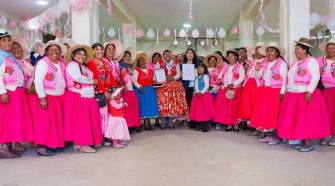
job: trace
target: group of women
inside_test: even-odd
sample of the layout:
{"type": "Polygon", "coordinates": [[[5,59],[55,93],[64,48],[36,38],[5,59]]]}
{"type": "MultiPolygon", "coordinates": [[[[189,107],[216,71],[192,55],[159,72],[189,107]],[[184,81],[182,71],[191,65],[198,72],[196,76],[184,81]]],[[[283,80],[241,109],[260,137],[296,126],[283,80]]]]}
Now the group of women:
{"type": "Polygon", "coordinates": [[[112,145],[117,148],[127,146],[131,132],[140,131],[142,119],[144,123],[144,130],[153,130],[150,119],[155,119],[155,123],[163,130],[175,128],[175,122],[183,121],[192,129],[209,132],[211,124],[219,130],[223,124],[226,132],[239,132],[239,123],[246,123],[256,130],[250,135],[259,137],[260,142],[275,145],[284,140],[291,142],[296,141],[294,148],[301,152],[313,151],[312,139],[321,139],[321,145],[335,145],[335,136],[329,140],[328,137],[335,134],[335,118],[334,114],[335,94],[335,39],[322,44],[321,48],[326,51],[326,56],[316,59],[312,57],[310,50],[313,46],[310,40],[303,38],[296,42],[295,50],[296,60],[288,62],[283,58],[285,50],[272,42],[267,45],[259,43],[249,51],[243,47],[236,50],[227,50],[225,57],[219,50],[205,57],[203,61],[199,60],[194,49],[188,49],[182,54],[177,55],[169,50],[152,52],[150,56],[131,47],[124,49],[118,40],[112,40],[102,44],[96,43],[91,46],[73,44],[64,39],[56,39],[46,43],[36,42],[29,56],[27,43],[21,38],[0,30],[0,93],[1,97],[0,110],[0,158],[18,158],[28,149],[22,142],[30,142],[40,156],[53,156],[70,142],[77,151],[94,154],[102,145],[112,145]],[[183,64],[194,64],[195,80],[183,80],[183,64]],[[248,52],[252,54],[252,59],[248,59],[248,52]],[[162,81],[161,72],[166,75],[162,81]]]}

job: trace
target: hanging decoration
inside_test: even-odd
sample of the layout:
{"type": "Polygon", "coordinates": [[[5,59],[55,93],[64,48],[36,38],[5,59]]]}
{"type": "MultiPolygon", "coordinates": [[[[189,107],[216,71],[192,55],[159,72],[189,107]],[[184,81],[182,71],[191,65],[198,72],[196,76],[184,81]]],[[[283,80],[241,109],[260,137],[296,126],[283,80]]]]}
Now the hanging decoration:
{"type": "Polygon", "coordinates": [[[262,41],[262,36],[264,35],[265,31],[264,27],[265,23],[265,16],[263,10],[264,4],[264,0],[260,0],[260,4],[259,11],[260,20],[259,25],[256,30],[256,34],[258,35],[260,41],[261,39],[262,41]]]}
{"type": "Polygon", "coordinates": [[[335,31],[335,16],[334,16],[330,18],[327,23],[327,28],[331,31],[335,31]]]}
{"type": "Polygon", "coordinates": [[[312,29],[321,22],[321,19],[319,14],[314,12],[310,15],[310,29],[312,29]]]}
{"type": "Polygon", "coordinates": [[[122,29],[118,28],[118,33],[119,41],[121,41],[121,30],[122,29]]]}
{"type": "MultiPolygon", "coordinates": [[[[103,31],[102,38],[103,43],[105,43],[106,39],[105,40],[106,35],[105,32],[105,28],[103,26],[102,31],[103,31]]],[[[115,30],[113,31],[115,32],[115,30]]],[[[113,34],[115,35],[115,33],[113,34]]]]}
{"type": "Polygon", "coordinates": [[[176,46],[180,43],[177,41],[177,31],[178,30],[174,29],[174,38],[173,45],[176,46]]]}
{"type": "Polygon", "coordinates": [[[203,40],[204,41],[200,41],[200,45],[203,46],[205,46],[206,42],[203,40]]]}
{"type": "Polygon", "coordinates": [[[221,38],[225,38],[226,36],[226,30],[222,27],[221,27],[218,32],[218,37],[221,38]]]}
{"type": "Polygon", "coordinates": [[[189,9],[188,17],[189,21],[192,21],[194,19],[192,15],[192,0],[190,0],[189,9]]]}
{"type": "Polygon", "coordinates": [[[7,25],[8,21],[7,17],[5,16],[0,16],[0,26],[3,26],[7,25]]]}
{"type": "Polygon", "coordinates": [[[179,32],[179,37],[186,37],[186,32],[184,28],[182,28],[179,32]]]}
{"type": "Polygon", "coordinates": [[[107,0],[107,13],[110,15],[112,15],[112,0],[107,0]]]}
{"type": "Polygon", "coordinates": [[[213,44],[215,47],[219,45],[219,43],[217,37],[218,28],[215,28],[215,34],[214,39],[215,37],[213,44]]]}
{"type": "Polygon", "coordinates": [[[169,29],[165,29],[163,33],[163,34],[165,37],[169,37],[171,35],[171,31],[169,29]]]}
{"type": "Polygon", "coordinates": [[[209,38],[214,38],[215,34],[212,28],[207,28],[206,33],[206,37],[209,38]]]}
{"type": "Polygon", "coordinates": [[[13,19],[9,19],[8,24],[8,28],[13,29],[15,29],[17,26],[17,20],[13,19]]]}
{"type": "Polygon", "coordinates": [[[232,30],[232,34],[235,35],[237,35],[239,32],[239,30],[237,26],[234,26],[232,30]]]}
{"type": "Polygon", "coordinates": [[[159,28],[157,28],[156,39],[156,43],[158,46],[159,42],[159,28]]]}
{"type": "Polygon", "coordinates": [[[108,30],[107,35],[111,38],[115,37],[116,33],[114,28],[112,27],[108,30]]]}
{"type": "Polygon", "coordinates": [[[71,34],[72,30],[71,32],[71,13],[69,9],[68,11],[68,17],[66,22],[64,26],[64,37],[65,37],[69,38],[71,34]]]}
{"type": "Polygon", "coordinates": [[[143,30],[139,28],[137,28],[136,31],[136,38],[142,38],[144,34],[143,30]]]}
{"type": "Polygon", "coordinates": [[[200,34],[198,29],[194,28],[196,29],[193,29],[192,33],[192,37],[196,39],[197,38],[198,38],[200,34]]]}
{"type": "Polygon", "coordinates": [[[147,32],[147,38],[152,39],[153,39],[155,35],[154,31],[150,28],[147,32]]]}

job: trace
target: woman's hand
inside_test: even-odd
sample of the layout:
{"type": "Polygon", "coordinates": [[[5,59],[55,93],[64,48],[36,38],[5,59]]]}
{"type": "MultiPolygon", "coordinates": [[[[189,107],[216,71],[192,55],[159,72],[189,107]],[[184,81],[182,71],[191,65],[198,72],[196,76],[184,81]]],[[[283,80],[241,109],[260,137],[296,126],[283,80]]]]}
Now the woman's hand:
{"type": "Polygon", "coordinates": [[[201,97],[203,94],[201,92],[197,92],[199,93],[196,93],[197,97],[201,97]]]}
{"type": "Polygon", "coordinates": [[[5,93],[1,95],[1,100],[3,104],[8,104],[9,102],[9,97],[7,93],[5,93]]]}
{"type": "Polygon", "coordinates": [[[167,82],[171,82],[175,80],[174,77],[175,76],[168,75],[167,78],[167,82]]]}
{"type": "Polygon", "coordinates": [[[221,80],[222,82],[221,78],[218,78],[216,81],[217,84],[221,84],[221,80]]]}
{"type": "Polygon", "coordinates": [[[128,75],[132,76],[133,74],[132,70],[128,68],[127,67],[126,71],[128,75]]]}
{"type": "Polygon", "coordinates": [[[283,100],[284,94],[280,94],[279,98],[281,102],[283,100]]]}
{"type": "Polygon", "coordinates": [[[48,103],[46,99],[46,97],[42,97],[44,98],[40,98],[40,103],[43,110],[46,110],[48,107],[48,103]]]}
{"type": "Polygon", "coordinates": [[[111,99],[111,94],[109,92],[105,92],[104,94],[106,99],[108,100],[111,99]]]}
{"type": "Polygon", "coordinates": [[[141,93],[144,93],[144,87],[142,85],[139,89],[141,93]]]}
{"type": "Polygon", "coordinates": [[[311,99],[311,97],[312,93],[308,92],[306,92],[305,102],[306,101],[308,103],[310,103],[311,99]]]}

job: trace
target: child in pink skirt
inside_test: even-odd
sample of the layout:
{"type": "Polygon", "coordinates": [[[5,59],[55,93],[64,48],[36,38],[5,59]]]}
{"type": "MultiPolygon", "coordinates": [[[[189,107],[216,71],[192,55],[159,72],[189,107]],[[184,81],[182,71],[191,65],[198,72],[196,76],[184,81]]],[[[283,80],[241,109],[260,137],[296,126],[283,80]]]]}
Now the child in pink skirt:
{"type": "Polygon", "coordinates": [[[330,116],[331,132],[331,138],[328,142],[327,137],[322,139],[320,144],[323,145],[335,146],[335,39],[330,39],[328,42],[320,44],[319,48],[323,51],[326,51],[326,56],[318,58],[318,62],[320,67],[321,79],[324,89],[322,92],[323,96],[325,99],[328,110],[329,116],[330,116]]]}
{"type": "Polygon", "coordinates": [[[113,147],[118,148],[122,148],[128,143],[126,142],[131,140],[126,121],[124,117],[125,109],[128,106],[119,95],[122,89],[123,88],[119,88],[115,90],[115,91],[112,95],[112,99],[108,102],[109,114],[108,123],[104,132],[104,137],[108,138],[108,139],[112,140],[113,146],[113,147]]]}
{"type": "Polygon", "coordinates": [[[214,99],[212,95],[209,91],[209,79],[208,72],[207,68],[205,64],[200,64],[197,69],[198,75],[198,76],[195,80],[195,85],[194,92],[191,104],[190,113],[190,120],[195,121],[196,123],[196,128],[198,129],[203,131],[201,132],[207,132],[209,131],[209,127],[210,121],[213,117],[215,113],[214,106],[214,99]]]}
{"type": "Polygon", "coordinates": [[[313,150],[312,141],[314,139],[319,139],[327,137],[330,135],[330,125],[328,112],[326,104],[320,90],[316,89],[320,78],[320,72],[318,62],[310,54],[310,49],[312,46],[312,41],[302,37],[299,41],[296,41],[295,52],[297,60],[292,62],[288,74],[287,92],[284,97],[281,106],[278,124],[278,136],[284,139],[295,140],[302,140],[302,144],[293,147],[301,152],[308,152],[313,150]]]}

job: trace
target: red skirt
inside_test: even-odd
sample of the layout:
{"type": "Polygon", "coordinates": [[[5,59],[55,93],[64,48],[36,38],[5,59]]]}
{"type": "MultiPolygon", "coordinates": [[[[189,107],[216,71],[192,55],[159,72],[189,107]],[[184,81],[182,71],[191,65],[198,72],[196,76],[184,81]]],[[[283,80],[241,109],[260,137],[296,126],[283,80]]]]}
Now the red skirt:
{"type": "Polygon", "coordinates": [[[201,122],[209,121],[214,117],[215,113],[215,104],[214,99],[211,93],[207,92],[205,94],[200,97],[194,94],[192,98],[191,104],[190,115],[190,120],[201,122]]]}
{"type": "Polygon", "coordinates": [[[67,104],[64,108],[64,135],[65,141],[70,141],[77,145],[84,146],[101,144],[102,140],[102,126],[100,117],[99,108],[97,102],[95,98],[82,98],[80,94],[75,92],[70,91],[66,91],[64,95],[64,102],[67,104]]]}
{"type": "Polygon", "coordinates": [[[163,117],[174,117],[184,115],[188,113],[188,106],[187,104],[185,91],[181,82],[179,81],[171,81],[173,82],[168,82],[164,87],[160,88],[157,89],[157,95],[160,114],[163,117]]]}
{"type": "Polygon", "coordinates": [[[278,124],[278,120],[280,108],[280,92],[281,88],[280,88],[263,87],[259,89],[259,93],[257,98],[256,104],[250,125],[251,127],[256,128],[263,131],[271,131],[277,129],[278,124]]]}
{"type": "Polygon", "coordinates": [[[322,93],[323,93],[324,98],[328,109],[328,111],[330,118],[331,131],[332,135],[335,135],[335,88],[328,88],[324,89],[322,93]]]}
{"type": "Polygon", "coordinates": [[[44,110],[40,105],[40,100],[37,95],[34,95],[35,101],[32,101],[33,106],[31,111],[32,113],[34,129],[35,136],[34,139],[34,143],[37,145],[42,145],[46,146],[50,148],[57,148],[64,147],[64,130],[63,126],[64,124],[63,119],[64,109],[63,100],[63,96],[53,96],[47,95],[46,98],[48,103],[48,107],[44,110]]]}
{"type": "Polygon", "coordinates": [[[315,139],[319,139],[330,136],[330,127],[329,116],[326,104],[320,90],[316,89],[312,94],[311,100],[310,104],[305,101],[305,97],[306,93],[286,93],[282,102],[280,112],[278,126],[278,134],[280,138],[292,140],[315,139]]]}
{"type": "Polygon", "coordinates": [[[127,90],[122,96],[124,100],[128,105],[129,106],[125,108],[125,113],[124,117],[127,123],[127,126],[130,127],[136,127],[136,128],[140,127],[140,116],[138,99],[136,94],[135,91],[131,90],[127,90]]]}
{"type": "Polygon", "coordinates": [[[7,94],[9,98],[9,103],[3,104],[0,100],[0,144],[15,142],[30,142],[34,140],[32,120],[29,109],[27,95],[24,88],[16,88],[15,92],[7,90],[7,94]]]}
{"type": "Polygon", "coordinates": [[[214,121],[225,125],[236,125],[238,124],[240,103],[241,97],[241,92],[242,88],[238,87],[235,91],[235,97],[232,99],[227,99],[225,95],[227,90],[226,88],[222,89],[222,88],[219,89],[216,100],[215,104],[216,110],[214,118],[214,121]]]}
{"type": "Polygon", "coordinates": [[[251,118],[253,114],[257,92],[257,84],[255,78],[251,78],[249,79],[248,79],[245,85],[245,87],[243,87],[241,99],[240,110],[240,119],[245,120],[251,120],[251,118]]]}

